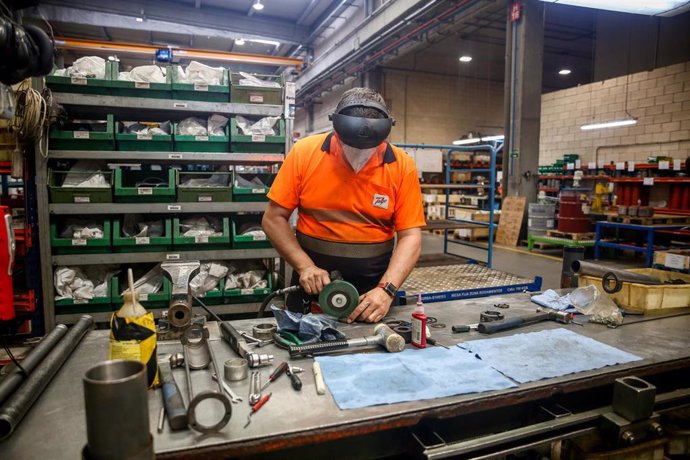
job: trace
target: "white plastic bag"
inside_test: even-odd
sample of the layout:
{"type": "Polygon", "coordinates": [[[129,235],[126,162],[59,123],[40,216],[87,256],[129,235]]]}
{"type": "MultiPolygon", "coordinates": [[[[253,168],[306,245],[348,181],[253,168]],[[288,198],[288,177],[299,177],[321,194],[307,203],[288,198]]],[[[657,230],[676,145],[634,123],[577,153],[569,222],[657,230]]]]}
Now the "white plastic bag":
{"type": "Polygon", "coordinates": [[[588,286],[576,289],[570,293],[570,302],[581,314],[590,315],[589,322],[605,324],[612,327],[616,327],[623,323],[623,317],[621,311],[613,301],[607,295],[603,294],[593,285],[588,286]]]}
{"type": "Polygon", "coordinates": [[[236,121],[238,128],[243,135],[251,135],[256,134],[273,136],[277,134],[274,128],[280,117],[264,117],[255,122],[240,115],[236,116],[236,121]]]}
{"type": "Polygon", "coordinates": [[[220,85],[222,82],[224,68],[218,67],[211,67],[193,60],[185,70],[178,73],[178,80],[182,83],[198,83],[210,85],[220,85]]]}

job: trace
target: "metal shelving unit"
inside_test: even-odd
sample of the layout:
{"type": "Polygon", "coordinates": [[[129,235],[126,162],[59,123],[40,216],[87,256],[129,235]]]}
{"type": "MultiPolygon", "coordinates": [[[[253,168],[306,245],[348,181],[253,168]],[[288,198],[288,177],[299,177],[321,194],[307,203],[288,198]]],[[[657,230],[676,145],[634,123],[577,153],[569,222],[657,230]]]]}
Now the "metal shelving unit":
{"type": "MultiPolygon", "coordinates": [[[[265,210],[266,202],[164,203],[107,203],[50,204],[46,185],[48,176],[48,160],[61,159],[90,159],[122,162],[179,164],[190,163],[200,164],[263,165],[283,162],[285,154],[248,153],[165,152],[95,151],[56,150],[49,151],[46,159],[36,152],[37,209],[39,220],[46,229],[52,215],[94,215],[138,213],[178,214],[191,213],[259,213],[265,210]]],[[[156,263],[165,261],[180,260],[274,259],[279,257],[275,249],[253,249],[147,252],[96,254],[52,255],[49,231],[41,231],[39,235],[43,300],[43,313],[46,330],[52,328],[56,322],[73,323],[81,317],[80,313],[55,315],[53,269],[58,265],[78,265],[156,263]]],[[[150,118],[213,113],[265,116],[281,116],[284,111],[284,106],[209,102],[64,93],[54,92],[53,96],[59,104],[66,106],[71,113],[84,117],[103,115],[104,110],[117,116],[150,118]]],[[[214,310],[219,313],[248,313],[257,311],[260,304],[213,305],[214,310]]],[[[95,312],[95,321],[108,321],[111,312],[95,312]]],[[[286,152],[290,142],[289,135],[286,139],[286,152]]],[[[291,131],[290,120],[286,120],[288,124],[287,132],[291,131]]]]}

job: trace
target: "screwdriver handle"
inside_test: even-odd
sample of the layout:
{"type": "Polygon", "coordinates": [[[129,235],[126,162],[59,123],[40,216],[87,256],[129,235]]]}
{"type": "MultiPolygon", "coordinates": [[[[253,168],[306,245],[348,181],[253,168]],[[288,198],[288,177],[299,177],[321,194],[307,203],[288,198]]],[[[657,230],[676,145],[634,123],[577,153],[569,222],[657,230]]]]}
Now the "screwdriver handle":
{"type": "Polygon", "coordinates": [[[268,393],[260,399],[257,403],[253,405],[251,409],[252,413],[256,412],[269,400],[272,395],[272,393],[268,393]]]}
{"type": "Polygon", "coordinates": [[[503,320],[487,322],[480,322],[477,327],[478,332],[485,334],[490,334],[505,330],[516,328],[525,325],[532,324],[550,319],[548,314],[540,314],[527,317],[523,316],[519,317],[508,318],[503,320]]]}
{"type": "Polygon", "coordinates": [[[281,375],[288,370],[288,364],[287,362],[283,362],[277,366],[270,375],[268,379],[271,382],[277,379],[281,375]]]}
{"type": "Polygon", "coordinates": [[[292,388],[296,391],[300,391],[302,387],[302,382],[300,378],[293,372],[288,368],[287,373],[291,381],[292,388]]]}

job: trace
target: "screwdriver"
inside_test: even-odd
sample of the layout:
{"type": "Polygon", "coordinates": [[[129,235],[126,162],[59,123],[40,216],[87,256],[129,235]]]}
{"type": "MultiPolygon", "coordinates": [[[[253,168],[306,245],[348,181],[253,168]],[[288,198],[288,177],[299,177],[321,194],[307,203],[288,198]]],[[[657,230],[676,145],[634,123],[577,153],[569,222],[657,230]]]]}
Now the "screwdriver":
{"type": "Polygon", "coordinates": [[[247,428],[251,422],[251,416],[259,410],[270,398],[272,394],[273,393],[269,393],[261,398],[258,402],[251,407],[251,411],[248,415],[247,421],[244,427],[245,428],[247,428]]]}
{"type": "Polygon", "coordinates": [[[446,349],[448,349],[450,348],[438,342],[437,341],[437,340],[430,337],[427,337],[427,343],[428,343],[434,346],[440,346],[446,349]]]}
{"type": "Polygon", "coordinates": [[[270,375],[267,381],[261,387],[260,391],[263,391],[270,383],[274,381],[278,378],[284,373],[288,370],[289,366],[287,362],[283,362],[277,366],[270,375]]]}
{"type": "Polygon", "coordinates": [[[288,365],[288,368],[286,372],[289,377],[291,381],[292,388],[296,391],[300,391],[302,387],[302,382],[300,378],[296,375],[296,369],[288,365]]]}

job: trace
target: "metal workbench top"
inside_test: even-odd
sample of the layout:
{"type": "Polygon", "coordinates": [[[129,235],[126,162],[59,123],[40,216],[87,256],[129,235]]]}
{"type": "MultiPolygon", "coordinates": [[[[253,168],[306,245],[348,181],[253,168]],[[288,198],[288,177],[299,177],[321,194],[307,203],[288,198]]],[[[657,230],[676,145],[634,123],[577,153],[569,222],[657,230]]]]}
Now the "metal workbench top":
{"type": "MultiPolygon", "coordinates": [[[[609,384],[616,378],[633,374],[642,377],[661,371],[690,368],[690,315],[626,325],[615,330],[599,324],[567,325],[546,322],[494,335],[499,336],[563,327],[642,357],[641,361],[524,384],[513,389],[340,411],[329,393],[317,397],[311,369],[312,359],[293,360],[293,364],[306,369],[300,376],[304,384],[301,392],[294,391],[285,376],[269,386],[273,398],[254,416],[250,427],[243,429],[250,408],[247,402],[248,380],[229,383],[246,402],[233,405],[233,415],[227,426],[217,434],[203,435],[190,431],[171,432],[167,424],[164,433],[156,433],[156,421],[162,404],[160,390],[149,392],[151,430],[158,458],[171,458],[181,453],[185,457],[221,458],[308,444],[398,427],[413,426],[424,417],[447,417],[510,405],[518,401],[532,400],[609,384]]],[[[11,438],[0,445],[0,459],[77,459],[86,441],[82,378],[87,369],[108,357],[108,330],[89,333],[27,415],[11,438]]],[[[448,346],[462,340],[486,338],[475,331],[467,334],[451,334],[451,324],[476,323],[480,312],[492,308],[495,303],[509,303],[511,308],[502,311],[508,316],[532,313],[537,306],[530,302],[528,294],[513,294],[505,296],[427,304],[426,312],[448,326],[444,329],[432,329],[432,335],[448,346]]],[[[211,322],[212,345],[221,364],[235,355],[223,341],[218,339],[217,327],[211,322]]],[[[341,329],[350,337],[369,335],[373,325],[344,325],[341,329]]],[[[193,371],[195,392],[212,385],[208,371],[193,371]]],[[[412,306],[394,307],[388,318],[409,319],[412,306]]],[[[261,350],[275,355],[275,364],[287,359],[287,352],[270,345],[261,350]]],[[[159,353],[181,352],[181,344],[176,343],[159,343],[159,353]]],[[[187,403],[184,371],[179,369],[173,373],[187,403]]],[[[233,323],[240,331],[265,320],[239,320],[233,323]]],[[[266,379],[271,368],[263,368],[262,379],[266,379]]]]}

